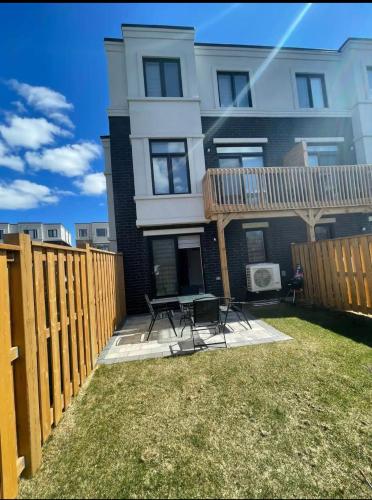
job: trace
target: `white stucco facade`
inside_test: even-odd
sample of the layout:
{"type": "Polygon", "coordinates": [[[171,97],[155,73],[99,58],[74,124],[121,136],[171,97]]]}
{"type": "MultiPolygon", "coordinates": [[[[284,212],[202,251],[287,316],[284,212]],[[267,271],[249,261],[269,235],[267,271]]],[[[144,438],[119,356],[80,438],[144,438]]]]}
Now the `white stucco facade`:
{"type": "MultiPolygon", "coordinates": [[[[225,117],[243,116],[250,117],[348,117],[352,120],[357,163],[372,163],[372,89],[368,88],[367,68],[372,65],[372,40],[349,40],[338,50],[284,49],[275,54],[271,48],[194,44],[194,30],[163,27],[145,27],[122,25],[123,38],[119,40],[106,39],[105,43],[108,65],[110,101],[108,109],[108,116],[130,116],[132,154],[134,170],[135,197],[138,227],[206,222],[204,212],[202,189],[202,180],[205,173],[205,165],[201,117],[208,116],[225,117]],[[162,139],[185,139],[187,143],[191,194],[158,196],[153,193],[149,140],[162,139]],[[176,58],[180,60],[182,87],[182,97],[146,97],[145,92],[143,57],[176,58]],[[252,106],[244,108],[220,108],[217,78],[217,71],[248,71],[251,85],[252,106]],[[311,73],[324,75],[328,106],[323,108],[300,108],[296,84],[296,73],[311,73]]],[[[116,241],[114,215],[109,146],[104,144],[109,205],[110,229],[112,241],[116,241]]]]}

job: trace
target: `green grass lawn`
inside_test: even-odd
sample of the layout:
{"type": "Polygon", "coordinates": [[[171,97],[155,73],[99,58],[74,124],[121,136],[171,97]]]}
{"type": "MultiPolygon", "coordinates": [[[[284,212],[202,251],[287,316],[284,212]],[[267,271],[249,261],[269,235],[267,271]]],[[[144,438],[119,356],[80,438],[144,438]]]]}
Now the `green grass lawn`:
{"type": "Polygon", "coordinates": [[[336,313],[309,310],[286,305],[265,309],[254,312],[283,332],[293,337],[292,341],[211,352],[190,356],[127,363],[100,367],[69,410],[43,450],[43,466],[33,479],[21,481],[21,498],[120,498],[255,497],[262,498],[337,497],[372,498],[371,440],[372,353],[369,346],[372,335],[371,325],[336,313]]]}

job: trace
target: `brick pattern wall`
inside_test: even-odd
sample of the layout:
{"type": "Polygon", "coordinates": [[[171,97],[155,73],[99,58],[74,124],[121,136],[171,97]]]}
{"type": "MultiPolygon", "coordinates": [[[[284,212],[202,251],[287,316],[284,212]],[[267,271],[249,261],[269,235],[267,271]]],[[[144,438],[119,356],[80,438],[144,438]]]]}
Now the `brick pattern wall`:
{"type": "Polygon", "coordinates": [[[254,138],[267,137],[269,142],[264,145],[264,162],[266,166],[282,166],[284,157],[295,146],[294,137],[334,137],[341,136],[345,137],[345,142],[339,144],[341,162],[347,164],[355,164],[355,152],[351,149],[353,136],[351,119],[347,118],[285,118],[235,117],[222,120],[220,126],[216,125],[217,117],[202,117],[202,131],[206,135],[204,143],[206,168],[218,167],[218,157],[216,153],[216,147],[213,143],[213,138],[254,138]],[[208,130],[213,130],[213,136],[208,134],[208,130]]]}
{"type": "MultiPolygon", "coordinates": [[[[142,229],[136,228],[136,211],[134,198],[134,180],[130,139],[130,117],[109,117],[110,128],[111,158],[118,251],[124,253],[127,306],[129,314],[146,311],[144,293],[152,294],[152,281],[149,245],[149,239],[142,236],[142,229]]],[[[316,118],[229,118],[223,122],[223,126],[214,132],[216,137],[268,137],[269,143],[264,146],[265,154],[265,164],[269,166],[282,165],[284,156],[294,147],[294,137],[345,136],[345,143],[341,145],[342,163],[355,163],[354,151],[349,148],[352,144],[352,132],[350,119],[316,118]]],[[[294,242],[306,241],[306,227],[303,221],[297,218],[268,219],[270,227],[266,230],[267,256],[269,261],[278,262],[283,270],[291,277],[290,244],[294,242]]],[[[246,299],[245,278],[245,266],[247,262],[247,252],[245,232],[242,228],[242,221],[233,221],[226,229],[226,239],[232,296],[246,299]]],[[[223,295],[220,266],[216,224],[212,222],[205,226],[205,232],[201,234],[203,268],[206,291],[219,296],[223,295]]],[[[334,229],[335,237],[353,234],[360,234],[362,225],[371,230],[367,215],[347,215],[338,216],[334,229]]],[[[207,136],[208,129],[215,124],[216,118],[202,117],[203,132],[206,134],[205,145],[206,168],[217,166],[218,162],[212,138],[207,136]]]]}
{"type": "Polygon", "coordinates": [[[135,193],[131,146],[129,137],[130,133],[130,122],[129,117],[109,117],[113,190],[118,252],[123,252],[127,306],[128,314],[143,312],[145,307],[144,293],[150,294],[151,286],[151,279],[149,253],[147,241],[142,235],[142,231],[136,227],[136,209],[133,197],[135,193]]]}

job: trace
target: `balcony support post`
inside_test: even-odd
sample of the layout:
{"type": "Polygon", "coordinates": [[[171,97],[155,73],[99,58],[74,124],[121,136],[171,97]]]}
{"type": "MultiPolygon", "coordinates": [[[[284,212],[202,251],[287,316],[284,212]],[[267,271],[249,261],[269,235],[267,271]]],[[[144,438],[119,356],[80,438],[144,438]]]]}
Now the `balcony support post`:
{"type": "Polygon", "coordinates": [[[225,227],[231,220],[229,216],[218,215],[217,222],[217,227],[219,250],[222,280],[224,293],[224,297],[231,297],[230,290],[229,275],[228,270],[227,257],[225,241],[225,227]]]}
{"type": "Polygon", "coordinates": [[[299,210],[295,211],[297,215],[305,221],[307,228],[307,233],[308,241],[311,242],[315,241],[315,226],[316,224],[324,214],[324,210],[322,209],[316,210],[310,209],[305,211],[299,210]]]}

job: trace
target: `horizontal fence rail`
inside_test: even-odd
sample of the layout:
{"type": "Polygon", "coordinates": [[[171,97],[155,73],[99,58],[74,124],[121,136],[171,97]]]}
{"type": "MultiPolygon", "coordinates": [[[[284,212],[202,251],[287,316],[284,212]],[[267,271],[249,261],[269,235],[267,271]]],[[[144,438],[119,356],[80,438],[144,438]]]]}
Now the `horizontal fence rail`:
{"type": "Polygon", "coordinates": [[[222,213],[273,210],[300,209],[367,205],[372,203],[372,165],[350,165],[339,166],[303,167],[273,167],[251,168],[214,168],[208,169],[203,180],[203,187],[206,213],[208,217],[222,213]]]}
{"type": "Polygon", "coordinates": [[[334,309],[372,314],[372,235],[363,235],[308,243],[292,244],[292,260],[294,268],[298,263],[304,268],[304,297],[310,303],[334,309]]]}
{"type": "Polygon", "coordinates": [[[115,330],[125,317],[125,299],[122,255],[90,248],[76,248],[32,242],[28,235],[8,235],[6,244],[0,244],[0,486],[0,498],[15,498],[18,490],[18,479],[23,470],[25,477],[31,477],[40,464],[42,447],[83,384],[94,368],[98,356],[115,330]]]}

